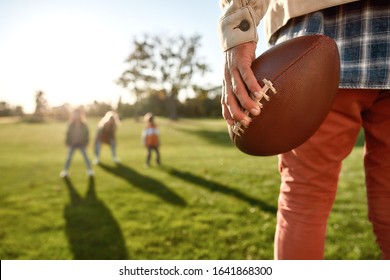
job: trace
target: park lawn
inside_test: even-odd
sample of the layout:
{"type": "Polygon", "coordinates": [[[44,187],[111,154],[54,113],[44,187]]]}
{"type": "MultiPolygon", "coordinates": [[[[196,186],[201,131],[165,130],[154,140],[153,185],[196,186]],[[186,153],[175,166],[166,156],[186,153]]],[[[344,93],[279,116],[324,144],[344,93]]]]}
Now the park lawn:
{"type": "MultiPolygon", "coordinates": [[[[107,145],[102,148],[102,165],[94,166],[95,174],[93,179],[88,179],[81,155],[77,152],[73,159],[68,180],[61,179],[59,175],[65,160],[64,135],[67,123],[51,122],[42,124],[0,123],[0,259],[159,259],[272,259],[277,199],[280,181],[277,169],[277,157],[254,157],[243,154],[233,147],[228,137],[224,120],[195,120],[185,119],[174,122],[158,117],[157,122],[160,126],[162,143],[161,152],[163,165],[144,168],[145,152],[140,139],[143,124],[129,119],[124,120],[118,131],[118,155],[123,162],[118,165],[112,163],[107,145]]],[[[362,144],[358,143],[350,156],[344,163],[336,202],[329,220],[325,258],[330,259],[379,259],[380,255],[367,215],[364,180],[362,169],[362,144]]],[[[92,160],[92,146],[97,120],[92,118],[89,122],[91,139],[88,151],[92,160]]]]}

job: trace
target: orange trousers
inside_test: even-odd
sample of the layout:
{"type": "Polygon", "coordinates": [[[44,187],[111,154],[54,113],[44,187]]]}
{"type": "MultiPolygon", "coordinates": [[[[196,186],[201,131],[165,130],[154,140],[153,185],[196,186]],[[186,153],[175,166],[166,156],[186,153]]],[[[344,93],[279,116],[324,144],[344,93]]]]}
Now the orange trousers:
{"type": "Polygon", "coordinates": [[[336,195],[338,180],[342,162],[351,152],[355,144],[356,139],[363,126],[365,137],[364,162],[369,218],[373,226],[373,230],[382,253],[382,259],[390,259],[390,91],[344,89],[340,89],[331,111],[318,131],[306,142],[292,151],[279,156],[279,168],[282,180],[278,204],[277,223],[274,247],[274,253],[275,259],[323,259],[325,242],[327,221],[336,195]]]}

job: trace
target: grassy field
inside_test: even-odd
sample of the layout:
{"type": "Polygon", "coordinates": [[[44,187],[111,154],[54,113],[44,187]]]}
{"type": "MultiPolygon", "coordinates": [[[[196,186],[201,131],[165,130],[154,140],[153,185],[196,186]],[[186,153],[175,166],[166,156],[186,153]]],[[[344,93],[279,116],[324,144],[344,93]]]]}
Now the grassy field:
{"type": "MultiPolygon", "coordinates": [[[[258,158],[244,155],[231,145],[223,120],[182,120],[175,122],[157,118],[162,133],[162,145],[161,150],[163,166],[144,168],[145,152],[139,137],[144,124],[125,119],[118,131],[118,154],[123,163],[117,166],[111,161],[108,146],[102,148],[102,165],[94,166],[95,177],[89,180],[80,152],[75,154],[70,170],[71,174],[68,180],[60,179],[59,174],[65,161],[66,149],[63,143],[66,123],[29,124],[0,122],[0,259],[225,259],[273,259],[273,242],[279,181],[276,157],[258,158]]],[[[343,166],[337,200],[329,221],[326,250],[326,259],[379,259],[380,255],[367,216],[364,180],[362,169],[362,145],[361,140],[343,166]]],[[[92,119],[89,123],[92,139],[94,135],[97,121],[92,119]]],[[[92,144],[88,152],[92,159],[92,144]]]]}

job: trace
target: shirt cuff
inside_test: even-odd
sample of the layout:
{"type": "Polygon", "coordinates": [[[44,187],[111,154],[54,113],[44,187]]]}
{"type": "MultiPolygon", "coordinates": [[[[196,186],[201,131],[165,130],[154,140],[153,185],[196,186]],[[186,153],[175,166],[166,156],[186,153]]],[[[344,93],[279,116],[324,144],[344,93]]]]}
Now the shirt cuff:
{"type": "Polygon", "coordinates": [[[256,20],[256,15],[254,11],[251,6],[245,6],[234,12],[223,16],[219,21],[218,30],[220,41],[223,51],[225,51],[240,44],[248,42],[256,42],[257,44],[258,38],[256,20]]]}

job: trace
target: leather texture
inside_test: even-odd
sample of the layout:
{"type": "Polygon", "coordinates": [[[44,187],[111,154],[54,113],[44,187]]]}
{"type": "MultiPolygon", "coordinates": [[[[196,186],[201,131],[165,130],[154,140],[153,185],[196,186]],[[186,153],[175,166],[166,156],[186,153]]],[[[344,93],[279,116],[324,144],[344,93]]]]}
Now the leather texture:
{"type": "Polygon", "coordinates": [[[340,62],[338,50],[334,40],[323,35],[309,35],[295,38],[277,45],[260,55],[252,64],[252,68],[260,85],[264,86],[262,81],[264,78],[272,82],[277,92],[274,94],[268,91],[269,101],[262,99],[263,108],[259,116],[252,116],[252,122],[239,136],[233,133],[229,126],[229,134],[235,145],[244,153],[257,156],[270,156],[286,152],[300,145],[315,133],[330,111],[335,96],[338,90],[340,75],[340,62]]]}

